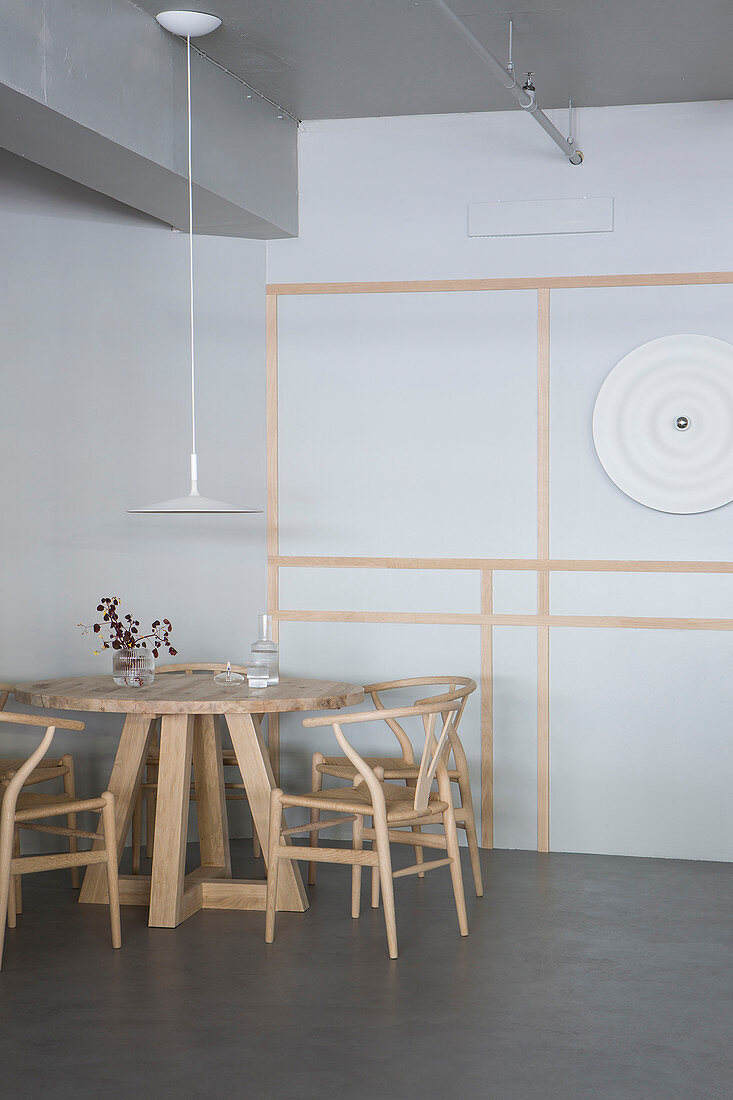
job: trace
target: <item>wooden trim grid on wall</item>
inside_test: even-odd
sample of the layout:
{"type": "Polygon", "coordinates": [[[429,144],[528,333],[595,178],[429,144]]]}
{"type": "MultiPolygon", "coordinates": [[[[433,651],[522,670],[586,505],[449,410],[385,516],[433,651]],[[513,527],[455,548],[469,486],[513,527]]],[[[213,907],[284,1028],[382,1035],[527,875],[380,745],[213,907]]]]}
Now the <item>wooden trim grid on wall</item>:
{"type": "MultiPolygon", "coordinates": [[[[463,625],[480,627],[481,815],[481,842],[484,847],[493,847],[493,625],[534,626],[537,632],[537,851],[547,852],[550,846],[549,767],[550,763],[549,694],[550,627],[699,630],[733,630],[733,619],[706,618],[550,615],[550,574],[554,572],[733,573],[733,562],[597,560],[557,560],[550,558],[550,310],[552,289],[711,285],[733,283],[733,272],[707,272],[532,278],[393,282],[276,284],[267,286],[266,311],[267,413],[267,503],[268,605],[276,632],[280,622],[361,622],[463,625]],[[398,293],[438,293],[495,290],[535,290],[537,296],[537,559],[286,556],[279,555],[278,450],[278,297],[288,295],[398,293]],[[480,574],[480,611],[476,613],[420,612],[297,611],[279,608],[279,569],[292,568],[415,569],[474,570],[480,574]],[[497,571],[529,571],[537,573],[537,614],[497,614],[493,612],[493,574],[497,571]]],[[[279,773],[279,729],[276,721],[270,724],[270,750],[276,777],[279,773]]]]}

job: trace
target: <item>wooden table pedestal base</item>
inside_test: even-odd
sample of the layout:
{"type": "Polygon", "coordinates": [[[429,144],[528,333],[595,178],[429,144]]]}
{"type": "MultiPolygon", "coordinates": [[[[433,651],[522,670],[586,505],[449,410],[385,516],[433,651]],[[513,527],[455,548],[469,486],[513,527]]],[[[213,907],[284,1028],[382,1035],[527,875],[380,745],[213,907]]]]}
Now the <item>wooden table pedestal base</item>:
{"type": "MultiPolygon", "coordinates": [[[[152,875],[120,876],[120,904],[149,905],[149,926],[173,929],[202,908],[265,910],[266,881],[262,880],[234,880],[231,872],[220,733],[213,715],[181,715],[162,716],[152,875]],[[187,875],[185,869],[191,770],[193,765],[202,866],[187,875]]],[[[275,783],[258,716],[247,713],[225,715],[258,836],[267,838],[269,821],[269,794],[275,783]]],[[[152,733],[150,716],[128,715],[109,784],[116,797],[119,856],[124,847],[152,733]]],[[[278,885],[278,909],[302,913],[309,905],[301,877],[297,871],[278,885]]],[[[81,903],[106,903],[106,880],[88,870],[79,899],[81,903]]]]}
{"type": "MultiPolygon", "coordinates": [[[[201,909],[227,909],[265,911],[266,880],[231,879],[229,870],[221,867],[202,866],[185,877],[180,917],[185,920],[201,909]]],[[[127,905],[150,906],[151,876],[147,875],[120,876],[120,904],[127,905]]],[[[304,911],[298,905],[291,911],[304,911]]],[[[281,905],[281,909],[288,908],[281,905]]]]}

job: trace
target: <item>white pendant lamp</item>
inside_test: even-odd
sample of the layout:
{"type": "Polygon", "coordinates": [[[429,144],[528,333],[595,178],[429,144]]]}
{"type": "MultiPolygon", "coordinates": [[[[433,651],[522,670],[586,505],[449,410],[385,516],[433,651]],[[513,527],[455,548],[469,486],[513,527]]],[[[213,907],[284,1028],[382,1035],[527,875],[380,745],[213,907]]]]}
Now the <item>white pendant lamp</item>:
{"type": "Polygon", "coordinates": [[[207,34],[221,26],[221,18],[206,13],[181,10],[170,10],[159,13],[156,18],[160,25],[173,34],[187,38],[187,82],[189,249],[190,334],[191,388],[191,428],[192,440],[190,477],[191,485],[189,495],[128,511],[135,514],[177,513],[186,514],[251,514],[261,511],[202,496],[198,490],[198,475],[196,445],[195,384],[195,335],[194,312],[192,165],[191,118],[191,38],[207,34]]]}

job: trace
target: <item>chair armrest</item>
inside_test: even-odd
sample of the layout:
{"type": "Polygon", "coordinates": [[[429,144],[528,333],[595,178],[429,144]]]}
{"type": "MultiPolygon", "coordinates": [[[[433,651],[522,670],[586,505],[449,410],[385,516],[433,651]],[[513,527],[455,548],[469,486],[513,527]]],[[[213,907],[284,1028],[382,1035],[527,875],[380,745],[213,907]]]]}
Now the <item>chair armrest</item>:
{"type": "Polygon", "coordinates": [[[57,717],[49,715],[29,715],[17,713],[0,712],[0,723],[27,725],[39,727],[54,727],[58,729],[84,730],[85,726],[82,722],[57,717]]]}

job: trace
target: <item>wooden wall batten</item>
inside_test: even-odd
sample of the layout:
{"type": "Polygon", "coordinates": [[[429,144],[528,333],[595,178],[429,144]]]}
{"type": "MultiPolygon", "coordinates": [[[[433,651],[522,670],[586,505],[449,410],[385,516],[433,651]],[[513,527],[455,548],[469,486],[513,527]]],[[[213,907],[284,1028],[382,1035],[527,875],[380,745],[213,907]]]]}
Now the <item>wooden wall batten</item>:
{"type": "MultiPolygon", "coordinates": [[[[537,559],[546,561],[550,556],[550,312],[550,289],[542,288],[537,291],[537,559]]],[[[549,735],[549,626],[538,621],[537,632],[537,846],[539,851],[549,851],[549,735]]],[[[550,575],[547,569],[539,567],[537,575],[537,609],[538,619],[549,616],[550,606],[549,588],[550,575]]]]}
{"type": "MultiPolygon", "coordinates": [[[[481,624],[480,681],[479,685],[480,693],[481,755],[481,789],[480,793],[481,815],[481,846],[488,848],[493,848],[493,775],[494,771],[493,724],[493,628],[491,622],[487,621],[481,624]]],[[[480,595],[482,615],[488,617],[493,613],[493,573],[489,570],[483,570],[480,575],[480,595]]]]}
{"type": "MultiPolygon", "coordinates": [[[[724,631],[733,631],[733,618],[584,615],[550,615],[550,575],[555,572],[687,574],[733,574],[733,561],[676,561],[551,559],[550,552],[550,342],[551,290],[571,289],[716,285],[733,283],[733,272],[673,273],[381,282],[268,284],[266,310],[267,368],[267,497],[268,603],[276,632],[279,622],[370,622],[477,626],[480,638],[481,738],[481,842],[484,847],[493,847],[493,626],[535,626],[537,633],[537,850],[550,850],[550,643],[552,627],[724,631]],[[461,558],[283,555],[279,554],[278,447],[278,296],[293,295],[435,293],[534,289],[537,293],[537,558],[461,558]],[[480,575],[480,610],[474,612],[381,612],[290,610],[279,607],[279,572],[281,568],[448,570],[474,570],[480,575]],[[534,572],[537,577],[537,614],[495,614],[493,610],[493,573],[502,571],[534,572]]],[[[275,773],[279,774],[279,733],[276,722],[270,730],[270,752],[275,773]]]]}
{"type": "Polygon", "coordinates": [[[267,284],[266,293],[271,296],[388,293],[429,293],[509,290],[536,290],[694,285],[715,285],[733,283],[733,272],[706,272],[702,273],[670,273],[541,277],[411,281],[275,284],[267,284]]]}
{"type": "MultiPolygon", "coordinates": [[[[279,509],[278,374],[278,310],[277,297],[267,296],[266,301],[266,451],[267,543],[268,562],[267,577],[267,592],[268,610],[273,617],[273,641],[279,641],[279,619],[276,613],[279,607],[279,568],[276,563],[279,547],[279,509]]],[[[270,715],[268,719],[268,749],[276,782],[280,780],[280,764],[279,715],[270,715]]]]}

